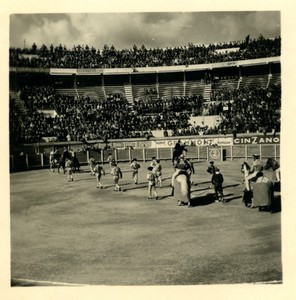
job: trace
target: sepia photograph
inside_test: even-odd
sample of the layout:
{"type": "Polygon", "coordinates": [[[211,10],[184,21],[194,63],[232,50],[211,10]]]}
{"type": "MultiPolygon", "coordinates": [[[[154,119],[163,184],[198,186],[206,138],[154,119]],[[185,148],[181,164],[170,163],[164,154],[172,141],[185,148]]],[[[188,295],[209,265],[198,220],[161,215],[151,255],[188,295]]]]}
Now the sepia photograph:
{"type": "MultiPolygon", "coordinates": [[[[7,112],[8,209],[9,269],[8,289],[13,293],[20,289],[38,291],[40,287],[69,289],[94,287],[113,288],[171,288],[208,288],[223,287],[263,288],[268,293],[285,285],[284,251],[286,236],[282,229],[292,227],[284,219],[286,196],[283,191],[281,171],[286,159],[283,113],[285,104],[283,54],[283,25],[285,18],[281,9],[216,9],[199,10],[195,5],[191,10],[173,10],[166,6],[159,9],[91,10],[89,6],[87,10],[58,12],[45,9],[35,12],[17,10],[8,15],[8,71],[7,112]]],[[[248,296],[233,289],[231,300],[248,296]]],[[[186,294],[181,294],[178,299],[188,298],[186,294]]],[[[218,292],[215,299],[224,299],[218,292]]]]}

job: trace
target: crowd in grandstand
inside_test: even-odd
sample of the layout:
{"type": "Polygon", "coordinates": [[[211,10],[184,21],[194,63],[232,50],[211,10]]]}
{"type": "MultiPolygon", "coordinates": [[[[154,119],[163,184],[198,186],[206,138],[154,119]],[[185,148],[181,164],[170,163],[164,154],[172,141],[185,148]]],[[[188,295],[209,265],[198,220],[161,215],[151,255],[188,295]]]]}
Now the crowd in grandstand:
{"type": "Polygon", "coordinates": [[[245,40],[238,42],[225,43],[221,44],[197,45],[190,43],[186,46],[181,47],[153,48],[147,48],[143,44],[140,48],[135,45],[129,49],[117,49],[113,46],[104,45],[102,50],[86,45],[81,45],[75,46],[71,49],[61,45],[57,46],[50,45],[49,47],[43,44],[39,49],[35,43],[29,48],[10,48],[10,66],[15,67],[48,68],[113,68],[165,66],[201,64],[206,64],[218,62],[233,61],[266,57],[280,56],[281,42],[281,38],[268,39],[261,35],[256,39],[252,39],[248,36],[245,40]],[[220,50],[225,48],[225,52],[220,50]]]}
{"type": "MultiPolygon", "coordinates": [[[[156,88],[145,88],[144,97],[135,99],[131,106],[122,94],[108,94],[102,99],[60,94],[51,86],[24,86],[17,97],[25,110],[21,110],[17,104],[16,99],[11,98],[10,105],[10,134],[11,142],[20,143],[29,143],[41,141],[43,137],[54,137],[59,141],[76,141],[87,140],[142,137],[149,139],[152,135],[152,130],[163,130],[164,136],[169,133],[175,136],[203,134],[219,134],[233,133],[279,131],[280,122],[281,92],[280,86],[271,85],[267,88],[247,87],[238,89],[219,87],[212,78],[211,82],[213,87],[210,97],[211,101],[205,101],[201,95],[183,96],[159,97],[156,88]],[[201,126],[190,124],[190,116],[204,116],[219,115],[223,121],[215,127],[201,126]]],[[[10,48],[10,66],[14,67],[59,68],[106,68],[139,67],[203,64],[265,57],[280,56],[281,46],[281,38],[267,39],[261,35],[256,39],[252,39],[248,36],[245,40],[238,42],[204,45],[195,45],[191,43],[183,47],[147,49],[143,44],[140,48],[135,45],[130,49],[117,50],[113,45],[109,48],[106,44],[101,51],[85,45],[74,46],[71,50],[61,45],[48,47],[43,44],[40,48],[34,43],[31,48],[10,48]]],[[[223,79],[228,80],[228,75],[223,79]]]]}
{"type": "Polygon", "coordinates": [[[58,94],[54,88],[49,86],[25,86],[18,96],[26,109],[26,115],[22,118],[13,101],[11,101],[11,137],[13,141],[27,143],[42,141],[42,137],[55,137],[60,141],[76,141],[87,140],[143,137],[148,138],[152,136],[151,130],[164,130],[164,135],[168,135],[168,129],[175,136],[193,135],[200,134],[201,130],[205,134],[219,134],[233,133],[279,131],[281,99],[281,88],[277,86],[271,86],[267,89],[255,87],[224,91],[217,96],[216,92],[213,93],[213,101],[205,102],[202,96],[164,98],[147,98],[135,100],[131,107],[127,101],[121,94],[109,94],[106,99],[92,99],[88,97],[75,98],[74,96],[58,94]],[[220,115],[222,122],[215,127],[199,126],[190,123],[191,115],[220,115]]]}
{"type": "Polygon", "coordinates": [[[238,89],[239,90],[232,90],[225,94],[228,97],[220,100],[229,100],[223,105],[222,112],[219,112],[223,119],[222,123],[220,125],[220,129],[226,130],[228,134],[232,130],[239,133],[248,132],[260,132],[265,133],[269,131],[280,131],[280,119],[281,97],[281,88],[278,86],[271,86],[267,89],[255,87],[238,89]]]}

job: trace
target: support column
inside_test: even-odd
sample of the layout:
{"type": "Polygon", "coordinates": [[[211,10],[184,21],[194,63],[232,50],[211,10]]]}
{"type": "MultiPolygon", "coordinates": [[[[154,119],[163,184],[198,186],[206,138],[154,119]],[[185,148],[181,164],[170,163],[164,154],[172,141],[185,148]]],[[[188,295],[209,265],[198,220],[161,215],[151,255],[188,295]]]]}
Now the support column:
{"type": "Polygon", "coordinates": [[[132,159],[131,152],[131,147],[129,147],[128,151],[129,159],[130,164],[132,159]]]}
{"type": "Polygon", "coordinates": [[[159,88],[158,75],[158,71],[156,71],[156,79],[155,77],[156,81],[156,90],[158,95],[158,99],[160,97],[159,92],[159,88]]]}
{"type": "Polygon", "coordinates": [[[146,160],[146,154],[145,147],[143,147],[143,162],[147,161],[146,160]]]}
{"type": "Polygon", "coordinates": [[[183,95],[185,98],[186,94],[186,73],[187,72],[183,71],[183,95]]]}
{"type": "Polygon", "coordinates": [[[116,162],[118,162],[118,153],[116,148],[114,151],[114,157],[116,162]]]}
{"type": "Polygon", "coordinates": [[[12,155],[10,155],[10,161],[11,167],[11,171],[14,172],[14,156],[12,155]]]}
{"type": "Polygon", "coordinates": [[[29,169],[29,165],[28,158],[28,154],[26,154],[25,158],[26,156],[26,167],[28,171],[29,169]]]}
{"type": "Polygon", "coordinates": [[[101,153],[101,161],[103,165],[104,162],[104,152],[102,149],[100,155],[101,153]]]}
{"type": "Polygon", "coordinates": [[[89,155],[90,157],[89,152],[87,149],[86,153],[87,159],[87,164],[89,161],[89,155]]]}

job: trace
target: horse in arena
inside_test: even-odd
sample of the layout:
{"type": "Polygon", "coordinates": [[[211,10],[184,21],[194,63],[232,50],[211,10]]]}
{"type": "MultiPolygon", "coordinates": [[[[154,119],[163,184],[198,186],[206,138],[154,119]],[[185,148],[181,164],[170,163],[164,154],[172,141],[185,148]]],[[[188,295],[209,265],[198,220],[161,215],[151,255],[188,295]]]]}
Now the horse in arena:
{"type": "Polygon", "coordinates": [[[59,168],[59,159],[54,158],[50,163],[50,170],[53,172],[55,172],[56,167],[58,170],[59,168]]]}
{"type": "Polygon", "coordinates": [[[272,158],[268,158],[264,167],[265,171],[266,170],[272,169],[274,171],[276,178],[277,181],[280,182],[280,166],[279,162],[272,158]]]}
{"type": "Polygon", "coordinates": [[[72,158],[73,166],[72,168],[74,173],[75,172],[77,171],[80,172],[80,163],[77,157],[76,156],[75,154],[72,158]]]}
{"type": "Polygon", "coordinates": [[[54,152],[53,150],[50,154],[49,162],[50,166],[50,169],[53,173],[55,170],[56,167],[59,171],[59,161],[61,156],[57,151],[56,149],[54,152]]]}
{"type": "Polygon", "coordinates": [[[172,161],[174,163],[176,163],[179,159],[181,155],[182,155],[184,151],[187,152],[186,146],[182,144],[180,140],[179,139],[174,148],[173,154],[172,161]]]}
{"type": "Polygon", "coordinates": [[[62,168],[65,175],[66,172],[65,165],[65,157],[63,156],[61,156],[58,162],[58,173],[60,172],[60,168],[62,168]]]}

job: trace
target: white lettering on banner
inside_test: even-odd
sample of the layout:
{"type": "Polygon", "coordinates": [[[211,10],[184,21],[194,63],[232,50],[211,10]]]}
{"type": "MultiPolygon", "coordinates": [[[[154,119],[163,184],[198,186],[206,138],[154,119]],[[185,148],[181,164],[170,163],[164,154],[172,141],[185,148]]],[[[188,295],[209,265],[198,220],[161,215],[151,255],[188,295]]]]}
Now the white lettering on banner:
{"type": "Polygon", "coordinates": [[[280,143],[280,141],[279,137],[274,137],[273,142],[276,143],[280,143]]]}
{"type": "MultiPolygon", "coordinates": [[[[224,138],[212,138],[194,139],[190,139],[182,140],[181,138],[181,144],[185,145],[186,146],[228,146],[233,145],[233,139],[230,137],[226,137],[224,138]]],[[[151,141],[151,146],[152,148],[163,147],[174,147],[178,141],[179,140],[159,140],[155,141],[151,141]]]]}
{"type": "Polygon", "coordinates": [[[214,140],[212,139],[204,139],[204,145],[209,145],[210,146],[214,144],[214,140]]]}
{"type": "MultiPolygon", "coordinates": [[[[249,137],[239,137],[234,139],[231,137],[221,137],[205,138],[191,139],[181,140],[181,144],[188,146],[193,146],[191,145],[200,146],[218,146],[220,147],[231,146],[234,144],[254,144],[252,145],[259,144],[280,144],[280,136],[273,137],[275,136],[251,136],[249,137]]],[[[151,141],[150,148],[165,147],[174,147],[179,140],[158,140],[156,141],[151,141]]]]}
{"type": "Polygon", "coordinates": [[[232,138],[225,137],[227,138],[208,138],[192,140],[192,143],[193,141],[195,145],[200,146],[210,146],[214,145],[221,146],[228,146],[233,145],[233,141],[232,138]]]}
{"type": "Polygon", "coordinates": [[[238,138],[234,139],[234,143],[237,144],[257,144],[257,137],[249,137],[247,138],[238,138]]]}
{"type": "Polygon", "coordinates": [[[246,137],[238,138],[234,139],[234,144],[276,144],[280,143],[280,137],[266,136],[253,136],[251,137],[246,137]]]}
{"type": "Polygon", "coordinates": [[[220,140],[217,142],[218,146],[224,146],[222,145],[228,146],[233,144],[231,139],[226,139],[228,140],[220,140]]]}
{"type": "MultiPolygon", "coordinates": [[[[167,140],[169,141],[165,141],[167,146],[172,147],[173,147],[177,144],[178,140],[167,140]]],[[[183,143],[183,141],[180,142],[183,143]]]]}

